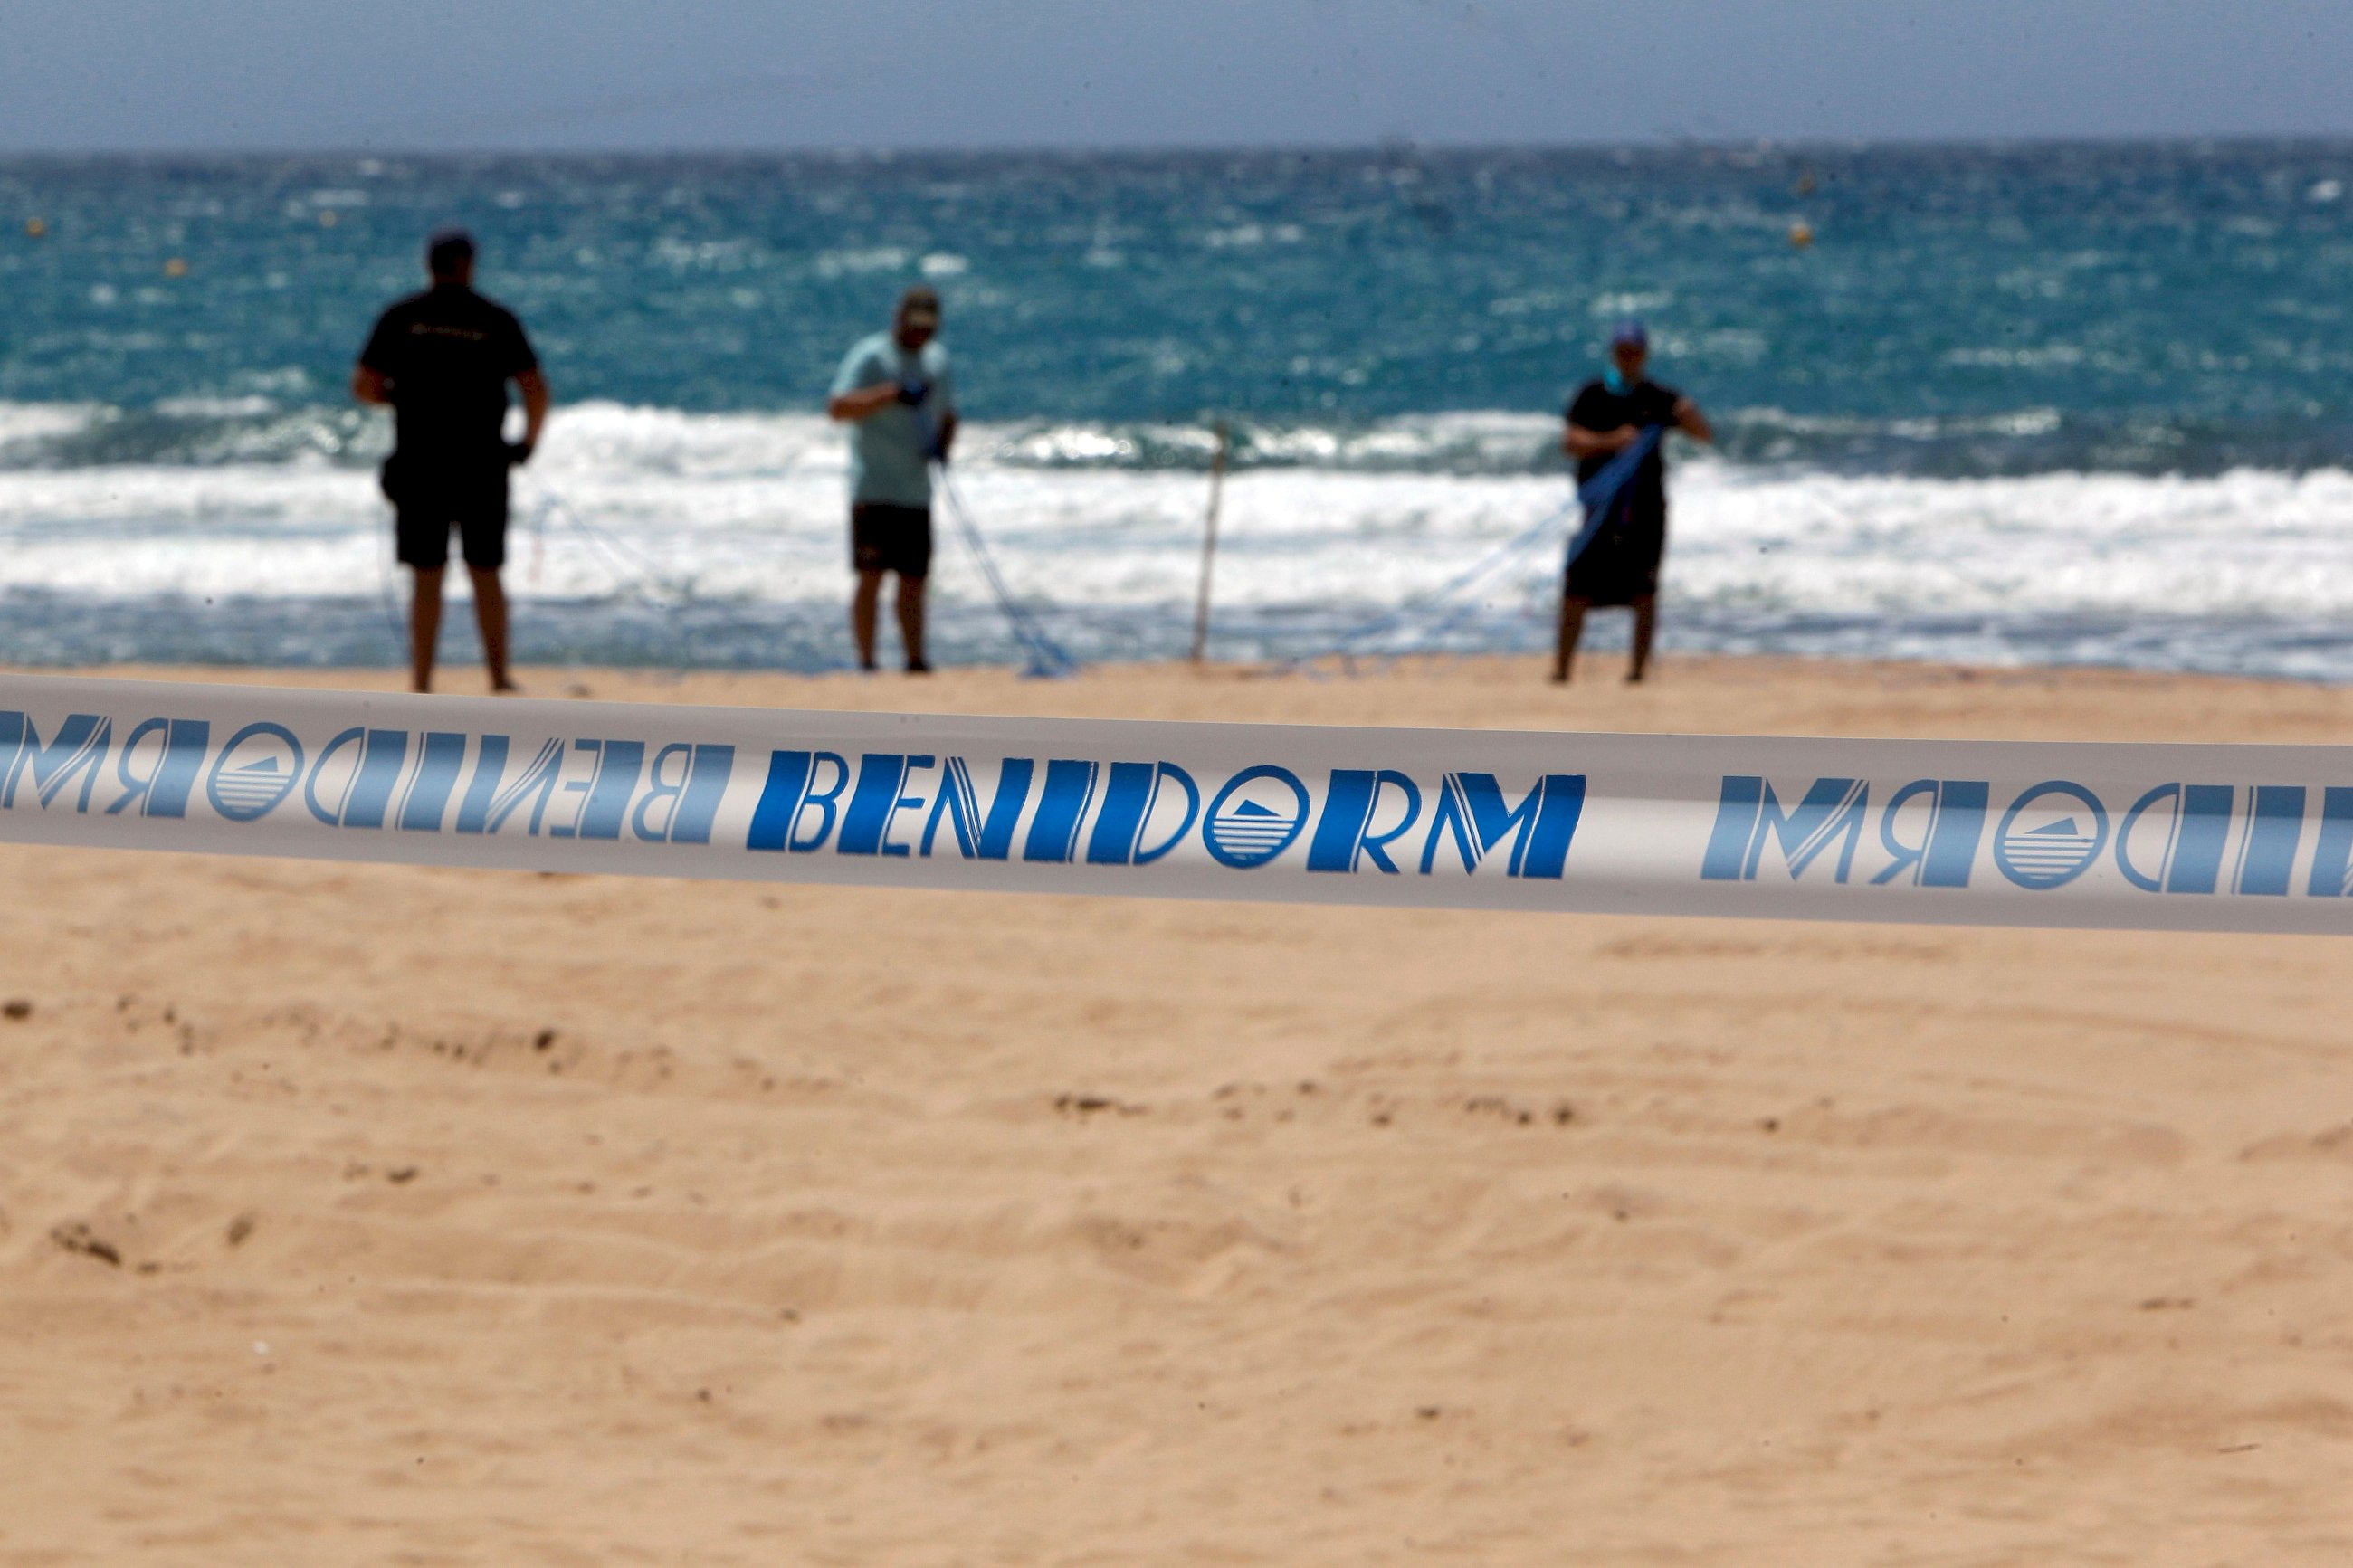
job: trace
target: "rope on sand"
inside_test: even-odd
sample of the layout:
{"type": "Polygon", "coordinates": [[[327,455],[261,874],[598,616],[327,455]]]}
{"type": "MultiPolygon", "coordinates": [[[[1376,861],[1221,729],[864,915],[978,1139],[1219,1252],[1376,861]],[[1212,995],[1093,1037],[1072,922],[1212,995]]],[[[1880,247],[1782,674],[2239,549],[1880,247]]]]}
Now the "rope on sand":
{"type": "Polygon", "coordinates": [[[1039,679],[1060,679],[1078,672],[1080,663],[1046,631],[1034,612],[1013,595],[944,461],[938,469],[941,491],[947,499],[950,516],[980,570],[985,582],[1016,639],[1029,657],[1024,677],[1039,679]]]}

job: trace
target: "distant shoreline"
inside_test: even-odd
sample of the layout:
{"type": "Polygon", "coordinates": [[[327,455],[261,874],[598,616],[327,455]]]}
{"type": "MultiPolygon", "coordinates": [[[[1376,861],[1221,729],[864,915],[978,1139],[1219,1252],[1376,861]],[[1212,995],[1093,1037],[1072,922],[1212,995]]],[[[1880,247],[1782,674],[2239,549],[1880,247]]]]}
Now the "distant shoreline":
{"type": "MultiPolygon", "coordinates": [[[[1661,656],[1653,680],[1637,689],[1622,685],[1623,653],[1604,648],[1581,655],[1577,683],[1563,690],[1544,682],[1542,658],[1514,656],[1408,656],[1388,660],[1321,658],[1305,667],[1166,661],[1089,667],[1074,679],[1035,680],[1005,664],[944,668],[929,679],[879,674],[524,666],[517,676],[529,696],[672,704],[907,712],[966,712],[1296,723],[1888,737],[2331,743],[2353,741],[2353,685],[2098,668],[2009,668],[1770,656],[1661,656]]],[[[375,691],[403,689],[396,668],[304,668],[134,664],[62,668],[5,666],[16,674],[375,691]]],[[[447,695],[479,695],[480,671],[461,647],[438,685],[447,695]]]]}

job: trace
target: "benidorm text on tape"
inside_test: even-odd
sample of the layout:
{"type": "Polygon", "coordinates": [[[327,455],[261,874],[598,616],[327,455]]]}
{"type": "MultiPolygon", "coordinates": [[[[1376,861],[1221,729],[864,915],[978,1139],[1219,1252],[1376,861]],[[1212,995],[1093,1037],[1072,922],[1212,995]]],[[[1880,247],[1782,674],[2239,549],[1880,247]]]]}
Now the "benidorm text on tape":
{"type": "Polygon", "coordinates": [[[412,696],[0,675],[0,837],[27,843],[579,872],[1057,893],[1506,910],[2353,934],[2353,748],[1660,736],[900,715],[412,696]]]}

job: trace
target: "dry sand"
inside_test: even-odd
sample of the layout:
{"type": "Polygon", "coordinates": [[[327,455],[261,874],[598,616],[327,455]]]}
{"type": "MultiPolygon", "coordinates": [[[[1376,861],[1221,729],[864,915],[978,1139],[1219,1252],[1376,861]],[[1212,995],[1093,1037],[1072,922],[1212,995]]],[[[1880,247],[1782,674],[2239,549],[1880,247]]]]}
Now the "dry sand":
{"type": "MultiPolygon", "coordinates": [[[[2341,1564],[2353,1560],[2353,949],[2338,942],[1319,910],[649,882],[0,847],[0,990],[31,1013],[0,1019],[0,1564],[805,1563],[2341,1564]]],[[[2353,738],[2353,691],[2211,680],[1689,660],[1629,690],[1607,657],[1566,694],[1521,662],[1441,664],[1338,681],[1120,668],[1055,685],[968,671],[926,682],[537,672],[536,689],[650,700],[1482,726],[2341,742],[2353,738]]]]}

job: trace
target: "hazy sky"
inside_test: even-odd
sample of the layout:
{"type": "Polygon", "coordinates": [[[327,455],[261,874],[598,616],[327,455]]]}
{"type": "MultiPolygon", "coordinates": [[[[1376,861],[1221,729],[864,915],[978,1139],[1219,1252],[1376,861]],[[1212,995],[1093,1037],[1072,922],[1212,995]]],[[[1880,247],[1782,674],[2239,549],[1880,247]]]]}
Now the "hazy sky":
{"type": "Polygon", "coordinates": [[[2353,4],[2341,0],[1781,0],[1600,5],[1580,0],[0,0],[0,150],[858,147],[1602,142],[1672,139],[2353,134],[2353,4]]]}

